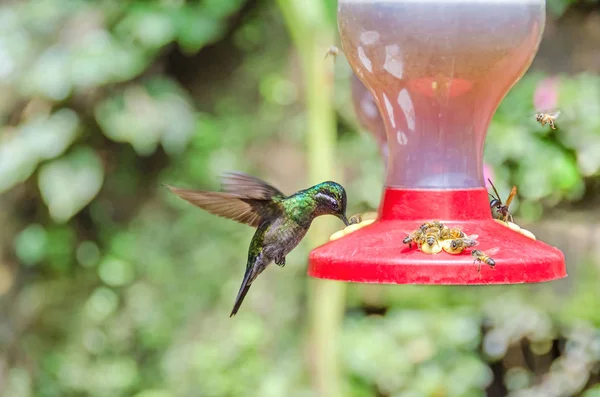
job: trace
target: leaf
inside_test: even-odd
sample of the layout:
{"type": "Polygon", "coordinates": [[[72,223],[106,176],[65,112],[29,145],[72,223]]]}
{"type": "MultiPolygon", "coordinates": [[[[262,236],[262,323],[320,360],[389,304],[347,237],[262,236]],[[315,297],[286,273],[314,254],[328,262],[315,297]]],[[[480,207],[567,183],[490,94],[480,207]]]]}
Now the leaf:
{"type": "Polygon", "coordinates": [[[549,11],[556,17],[558,17],[562,16],[567,9],[571,4],[572,3],[574,3],[574,0],[548,0],[547,5],[549,11]]]}
{"type": "Polygon", "coordinates": [[[133,281],[135,277],[135,273],[133,267],[129,262],[113,257],[108,257],[99,265],[98,272],[100,278],[103,282],[112,287],[124,286],[133,281]]]}
{"type": "Polygon", "coordinates": [[[204,11],[210,14],[213,18],[217,19],[221,19],[229,16],[241,8],[244,4],[246,0],[203,0],[202,4],[204,11]]]}
{"type": "Polygon", "coordinates": [[[70,53],[62,46],[56,45],[45,50],[38,58],[29,69],[22,83],[23,91],[31,96],[40,95],[52,100],[63,100],[70,95],[72,87],[70,76],[69,59],[70,53]]]}
{"type": "Polygon", "coordinates": [[[0,192],[7,190],[30,177],[41,160],[52,159],[62,154],[76,139],[79,126],[79,120],[77,114],[69,109],[62,109],[49,116],[38,116],[33,118],[27,123],[21,126],[14,132],[6,129],[8,139],[0,140],[0,192]]]}
{"type": "Polygon", "coordinates": [[[91,149],[87,147],[80,147],[64,157],[44,165],[40,170],[38,177],[38,183],[42,197],[49,209],[50,215],[56,222],[63,223],[67,221],[87,205],[98,193],[102,185],[104,173],[102,163],[98,155],[91,149]]]}
{"type": "Polygon", "coordinates": [[[38,263],[44,259],[46,255],[48,238],[46,231],[40,224],[31,224],[20,233],[15,240],[15,251],[17,256],[21,262],[27,265],[33,265],[38,263]]]}
{"type": "Polygon", "coordinates": [[[140,392],[133,397],[174,397],[174,394],[173,394],[167,390],[152,389],[148,389],[140,392]]]}
{"type": "Polygon", "coordinates": [[[485,144],[485,157],[488,162],[493,165],[498,165],[509,159],[518,161],[527,156],[535,142],[531,135],[526,128],[518,124],[493,121],[489,128],[485,144]]]}
{"type": "Polygon", "coordinates": [[[151,51],[139,45],[128,43],[124,38],[121,42],[106,31],[102,30],[88,35],[81,39],[81,44],[72,51],[70,63],[70,78],[74,86],[83,89],[113,83],[126,81],[142,73],[151,61],[151,51]]]}
{"type": "Polygon", "coordinates": [[[528,119],[533,120],[533,116],[535,112],[533,100],[533,94],[538,84],[545,76],[538,73],[529,73],[519,81],[508,93],[499,106],[494,116],[494,121],[512,122],[521,124],[528,119]]]}
{"type": "Polygon", "coordinates": [[[597,385],[585,391],[582,395],[582,397],[600,397],[600,385],[597,385]]]}
{"type": "Polygon", "coordinates": [[[591,176],[600,170],[600,156],[598,155],[600,148],[600,141],[588,142],[589,144],[579,149],[577,153],[577,163],[581,172],[585,176],[591,176]]]}
{"type": "Polygon", "coordinates": [[[168,154],[177,154],[184,150],[192,137],[196,123],[196,115],[188,97],[182,89],[172,80],[165,78],[155,78],[149,80],[143,85],[133,84],[125,88],[122,92],[107,99],[97,105],[95,110],[96,118],[106,136],[114,141],[130,143],[139,155],[151,155],[160,143],[168,154]]]}
{"type": "Polygon", "coordinates": [[[121,36],[129,40],[134,39],[146,48],[159,48],[168,44],[174,39],[175,33],[175,29],[172,19],[161,7],[151,6],[146,6],[142,7],[137,7],[124,18],[115,29],[121,36]]]}
{"type": "Polygon", "coordinates": [[[192,54],[197,52],[205,45],[215,40],[221,36],[223,32],[223,28],[218,20],[216,20],[201,10],[190,7],[186,7],[176,14],[174,24],[177,28],[177,40],[183,51],[188,54],[192,54]]]}

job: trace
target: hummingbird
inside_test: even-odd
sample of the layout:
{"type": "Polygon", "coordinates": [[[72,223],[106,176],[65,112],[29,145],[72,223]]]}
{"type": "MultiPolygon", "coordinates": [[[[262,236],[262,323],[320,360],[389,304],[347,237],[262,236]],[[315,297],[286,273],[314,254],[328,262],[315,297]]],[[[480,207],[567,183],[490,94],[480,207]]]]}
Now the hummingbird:
{"type": "Polygon", "coordinates": [[[335,215],[348,226],[349,222],[346,216],[346,207],[347,201],[345,189],[340,184],[330,181],[323,182],[288,196],[269,184],[255,177],[239,172],[228,172],[221,176],[221,192],[190,190],[165,185],[168,189],[186,201],[215,215],[227,218],[257,228],[249,247],[245,274],[234,304],[230,317],[237,313],[253,281],[274,261],[280,268],[285,266],[287,254],[295,248],[306,234],[312,222],[319,215],[335,215]]]}

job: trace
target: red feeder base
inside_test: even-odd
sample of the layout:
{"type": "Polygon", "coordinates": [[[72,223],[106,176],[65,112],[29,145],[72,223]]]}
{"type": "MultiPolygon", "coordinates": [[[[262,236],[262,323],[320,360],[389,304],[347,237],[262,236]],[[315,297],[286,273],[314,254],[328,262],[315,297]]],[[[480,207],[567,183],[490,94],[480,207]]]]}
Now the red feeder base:
{"type": "Polygon", "coordinates": [[[507,284],[545,282],[566,277],[565,261],[561,251],[540,241],[533,240],[498,223],[491,218],[487,189],[441,190],[405,190],[386,188],[377,221],[372,224],[313,250],[310,255],[308,274],[313,277],[351,282],[398,284],[444,284],[448,285],[481,284],[507,284]],[[490,255],[496,263],[494,268],[482,263],[478,274],[470,248],[458,255],[452,255],[443,251],[434,255],[425,254],[414,246],[410,248],[401,242],[408,233],[416,229],[423,223],[432,220],[439,220],[449,227],[459,227],[468,235],[477,235],[478,244],[474,249],[495,253],[490,255]]]}

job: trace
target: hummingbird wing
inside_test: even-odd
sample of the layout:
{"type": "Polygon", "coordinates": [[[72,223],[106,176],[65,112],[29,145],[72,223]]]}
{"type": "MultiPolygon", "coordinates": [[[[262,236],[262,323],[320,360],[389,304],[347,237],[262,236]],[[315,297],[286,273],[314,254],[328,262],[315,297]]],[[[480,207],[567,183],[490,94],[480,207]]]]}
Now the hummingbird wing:
{"type": "Polygon", "coordinates": [[[203,209],[215,215],[223,217],[255,227],[259,226],[263,219],[267,219],[277,215],[279,210],[277,206],[273,204],[271,200],[250,199],[233,193],[217,192],[193,190],[184,189],[166,185],[175,194],[194,205],[203,209]]]}
{"type": "Polygon", "coordinates": [[[221,180],[222,190],[225,192],[239,195],[251,199],[268,200],[274,197],[286,197],[283,193],[276,188],[265,182],[255,177],[239,172],[227,172],[222,175],[221,180]]]}

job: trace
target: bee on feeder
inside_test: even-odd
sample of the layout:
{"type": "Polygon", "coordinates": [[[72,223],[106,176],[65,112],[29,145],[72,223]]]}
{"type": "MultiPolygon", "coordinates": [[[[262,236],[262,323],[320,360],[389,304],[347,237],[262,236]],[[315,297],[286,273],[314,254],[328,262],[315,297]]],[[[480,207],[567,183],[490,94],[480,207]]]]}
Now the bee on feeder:
{"type": "Polygon", "coordinates": [[[437,227],[427,227],[423,232],[425,242],[431,247],[435,244],[438,243],[438,240],[440,236],[441,230],[437,227]]]}
{"type": "Polygon", "coordinates": [[[450,254],[460,254],[466,249],[477,245],[478,243],[475,238],[467,237],[459,238],[450,240],[446,240],[441,243],[442,247],[444,251],[450,254]]]}
{"type": "Polygon", "coordinates": [[[451,254],[458,254],[464,251],[464,249],[471,247],[477,244],[476,240],[478,236],[476,234],[468,236],[464,232],[461,228],[451,228],[445,227],[441,231],[440,235],[441,245],[444,250],[445,251],[451,254]]]}
{"type": "Polygon", "coordinates": [[[357,224],[361,222],[362,222],[362,218],[360,214],[358,214],[351,216],[349,219],[349,223],[350,225],[357,224]]]}
{"type": "Polygon", "coordinates": [[[445,228],[441,230],[440,237],[443,240],[448,240],[465,238],[466,234],[459,228],[445,228]]]}
{"type": "Polygon", "coordinates": [[[330,236],[330,241],[336,240],[364,227],[374,223],[377,217],[377,212],[371,211],[363,213],[359,214],[356,214],[349,218],[349,225],[343,229],[336,232],[330,236]]]}
{"type": "Polygon", "coordinates": [[[404,238],[403,243],[409,245],[409,248],[412,248],[412,243],[415,243],[420,250],[426,253],[439,253],[442,249],[439,243],[440,233],[445,227],[441,222],[434,220],[423,224],[417,229],[412,232],[406,232],[408,235],[404,238]]]}
{"type": "Polygon", "coordinates": [[[328,56],[333,56],[334,60],[334,62],[336,58],[340,51],[340,50],[337,46],[333,45],[329,47],[324,59],[327,59],[328,56]]]}
{"type": "Polygon", "coordinates": [[[363,221],[374,220],[377,218],[377,212],[371,211],[369,212],[368,212],[357,214],[354,215],[349,218],[349,222],[352,226],[352,224],[357,224],[363,222],[363,221]]]}
{"type": "Polygon", "coordinates": [[[556,130],[555,122],[556,118],[561,114],[560,110],[553,110],[551,111],[543,111],[536,114],[535,117],[536,121],[543,127],[547,124],[549,124],[550,128],[554,130],[556,130]]]}
{"type": "Polygon", "coordinates": [[[442,251],[442,246],[440,245],[438,240],[437,239],[433,241],[433,244],[429,244],[429,242],[424,243],[420,246],[420,250],[424,253],[429,254],[436,254],[442,251]]]}
{"type": "Polygon", "coordinates": [[[466,249],[474,246],[478,244],[476,240],[478,235],[467,236],[460,228],[449,228],[439,221],[431,221],[423,224],[416,230],[412,232],[407,232],[408,236],[402,241],[411,247],[414,242],[422,252],[429,254],[437,254],[443,250],[451,254],[460,254],[466,249]]]}
{"type": "MultiPolygon", "coordinates": [[[[495,261],[487,254],[480,250],[473,250],[471,253],[472,256],[475,257],[474,264],[477,263],[478,267],[478,274],[480,273],[481,267],[481,263],[484,263],[488,265],[492,268],[496,265],[495,261]]],[[[495,253],[498,249],[496,248],[489,251],[490,255],[495,253]]]]}
{"type": "Polygon", "coordinates": [[[420,230],[424,232],[426,229],[435,228],[436,228],[441,231],[442,230],[445,228],[445,224],[444,226],[440,221],[435,220],[433,221],[424,223],[424,224],[420,226],[420,230]]]}
{"type": "Polygon", "coordinates": [[[416,230],[412,232],[405,232],[409,235],[403,239],[403,243],[408,244],[410,248],[413,242],[420,248],[425,244],[429,245],[429,248],[433,247],[438,241],[441,232],[445,226],[441,222],[437,221],[431,221],[423,224],[416,230]]]}
{"type": "Polygon", "coordinates": [[[498,192],[493,184],[489,178],[488,181],[492,187],[495,193],[495,196],[490,193],[487,193],[493,198],[490,201],[490,206],[492,211],[492,215],[494,219],[498,219],[502,221],[506,222],[510,219],[511,223],[513,220],[513,218],[509,211],[509,207],[512,201],[517,193],[517,187],[513,186],[509,195],[505,203],[503,203],[498,192]]]}
{"type": "Polygon", "coordinates": [[[415,231],[408,233],[408,236],[403,239],[403,244],[408,244],[409,248],[412,248],[412,243],[416,244],[419,248],[424,242],[425,244],[423,231],[420,229],[415,230],[415,231]]]}

